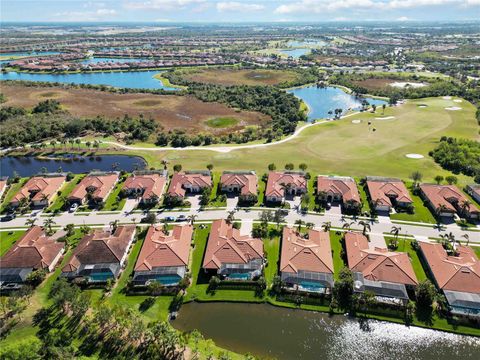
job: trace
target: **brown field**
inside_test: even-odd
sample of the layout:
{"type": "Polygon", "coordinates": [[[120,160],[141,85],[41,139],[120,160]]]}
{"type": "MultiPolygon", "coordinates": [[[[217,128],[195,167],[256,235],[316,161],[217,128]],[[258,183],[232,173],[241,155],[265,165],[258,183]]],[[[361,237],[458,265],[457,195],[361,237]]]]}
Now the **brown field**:
{"type": "Polygon", "coordinates": [[[39,102],[49,98],[53,98],[60,102],[64,109],[76,116],[83,117],[94,117],[100,115],[110,119],[122,117],[126,114],[133,117],[143,114],[146,118],[154,118],[165,130],[176,129],[184,129],[188,131],[206,131],[221,134],[240,130],[249,125],[259,125],[270,120],[268,116],[257,112],[239,111],[218,103],[206,103],[189,96],[137,94],[116,94],[94,90],[84,89],[68,89],[52,87],[26,87],[19,85],[8,85],[2,84],[1,92],[6,96],[7,100],[2,106],[17,106],[27,108],[31,108],[39,102]],[[239,121],[236,125],[227,129],[213,129],[205,124],[207,120],[224,117],[233,118],[239,121]]]}
{"type": "Polygon", "coordinates": [[[294,71],[284,70],[256,70],[218,69],[196,69],[193,71],[186,72],[183,76],[186,80],[204,83],[208,83],[222,85],[248,85],[252,86],[257,85],[275,85],[296,80],[298,75],[294,71]]]}

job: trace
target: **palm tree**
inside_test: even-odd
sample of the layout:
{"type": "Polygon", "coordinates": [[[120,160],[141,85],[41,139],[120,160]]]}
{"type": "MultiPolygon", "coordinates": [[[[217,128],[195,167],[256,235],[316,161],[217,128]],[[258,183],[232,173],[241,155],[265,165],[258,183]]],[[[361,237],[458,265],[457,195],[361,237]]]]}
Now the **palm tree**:
{"type": "Polygon", "coordinates": [[[384,115],[385,107],[386,109],[386,104],[382,104],[382,115],[384,115]]]}
{"type": "Polygon", "coordinates": [[[304,223],[304,221],[300,219],[298,219],[295,221],[295,225],[297,225],[297,231],[300,232],[301,228],[304,223]]]}
{"type": "Polygon", "coordinates": [[[163,218],[162,221],[163,227],[163,231],[165,235],[168,235],[168,229],[169,223],[167,219],[165,218],[163,218]]]}
{"type": "Polygon", "coordinates": [[[118,220],[114,220],[109,223],[111,230],[111,231],[113,234],[116,230],[118,226],[119,221],[118,220]]]}
{"type": "Polygon", "coordinates": [[[309,229],[313,229],[315,226],[316,225],[312,222],[309,222],[305,223],[306,228],[309,229]]]}
{"type": "Polygon", "coordinates": [[[38,220],[35,218],[30,218],[26,220],[25,224],[28,226],[32,227],[36,224],[34,223],[38,220]]]}
{"type": "Polygon", "coordinates": [[[462,237],[466,239],[466,246],[470,245],[469,244],[469,239],[470,241],[469,236],[468,234],[463,234],[462,237]]]}
{"type": "Polygon", "coordinates": [[[161,162],[164,168],[164,170],[168,170],[167,169],[169,161],[167,159],[163,159],[161,162]]]}
{"type": "Polygon", "coordinates": [[[461,206],[460,204],[462,214],[465,215],[470,211],[471,203],[472,202],[467,199],[466,199],[462,201],[461,206]]]}
{"type": "Polygon", "coordinates": [[[231,210],[233,211],[229,211],[226,219],[227,224],[232,224],[235,220],[234,216],[235,214],[235,210],[231,210]]]}
{"type": "Polygon", "coordinates": [[[393,226],[390,232],[392,234],[393,234],[397,241],[398,241],[398,237],[400,233],[401,229],[401,227],[397,226],[393,226]]]}
{"type": "Polygon", "coordinates": [[[53,148],[55,150],[57,142],[55,141],[57,140],[52,140],[51,139],[50,144],[53,148]]]}
{"type": "Polygon", "coordinates": [[[413,181],[413,187],[415,188],[417,187],[419,182],[422,180],[423,176],[419,171],[414,171],[410,176],[410,177],[413,181]]]}
{"type": "Polygon", "coordinates": [[[444,212],[448,210],[447,206],[444,204],[438,204],[437,210],[437,214],[439,215],[444,212]]]}
{"type": "Polygon", "coordinates": [[[345,222],[342,226],[343,229],[347,229],[349,232],[351,229],[352,225],[356,224],[354,223],[356,222],[345,222]]]}
{"type": "Polygon", "coordinates": [[[371,227],[369,223],[362,220],[363,221],[359,221],[359,225],[363,226],[362,234],[365,236],[367,232],[368,231],[366,230],[371,231],[371,227]]]}
{"type": "Polygon", "coordinates": [[[290,183],[284,184],[286,183],[281,183],[280,186],[282,189],[284,193],[284,196],[289,193],[290,193],[291,187],[292,189],[292,184],[290,183]]]}
{"type": "Polygon", "coordinates": [[[191,214],[193,215],[189,215],[188,218],[189,221],[192,226],[193,226],[195,221],[198,216],[199,215],[191,214]]]}
{"type": "Polygon", "coordinates": [[[322,225],[322,227],[325,232],[329,232],[331,228],[331,226],[332,226],[330,221],[326,222],[325,221],[322,225]]]}
{"type": "Polygon", "coordinates": [[[75,142],[78,146],[79,151],[80,149],[80,147],[81,141],[78,137],[76,140],[75,138],[75,142]]]}
{"type": "Polygon", "coordinates": [[[49,217],[50,218],[45,219],[44,223],[44,227],[47,228],[47,233],[49,234],[53,234],[52,227],[55,223],[53,219],[49,217]]]}

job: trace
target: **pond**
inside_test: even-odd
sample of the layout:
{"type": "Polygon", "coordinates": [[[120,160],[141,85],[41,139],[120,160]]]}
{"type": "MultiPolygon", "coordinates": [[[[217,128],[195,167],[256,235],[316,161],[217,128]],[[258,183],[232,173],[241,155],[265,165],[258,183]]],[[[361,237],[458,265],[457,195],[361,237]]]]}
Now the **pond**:
{"type": "Polygon", "coordinates": [[[80,62],[83,64],[87,64],[106,63],[116,63],[120,62],[121,63],[138,62],[147,61],[148,59],[133,58],[129,58],[111,57],[110,58],[106,57],[92,57],[94,58],[89,58],[80,62]]]}
{"type": "Polygon", "coordinates": [[[478,359],[480,355],[480,339],[414,327],[385,322],[371,321],[361,327],[358,320],[340,316],[331,316],[327,314],[275,307],[267,304],[213,303],[200,303],[192,302],[181,307],[178,318],[172,322],[173,326],[182,331],[198,330],[207,338],[213,339],[218,346],[243,354],[249,353],[262,357],[285,359],[334,359],[365,360],[401,359],[424,360],[478,359]]]}
{"type": "Polygon", "coordinates": [[[62,155],[62,158],[52,159],[54,158],[44,159],[23,156],[21,157],[5,156],[0,158],[0,176],[12,176],[16,173],[23,177],[34,175],[45,171],[50,172],[56,172],[61,170],[61,172],[84,173],[94,170],[106,171],[117,170],[124,170],[130,172],[136,170],[140,170],[146,168],[146,163],[144,159],[140,157],[123,155],[102,155],[90,157],[86,157],[67,155],[62,155]]]}
{"type": "Polygon", "coordinates": [[[327,112],[340,108],[345,111],[350,110],[358,110],[362,107],[361,103],[363,99],[367,100],[370,104],[380,106],[387,103],[386,101],[367,97],[357,98],[347,93],[342,89],[335,87],[318,88],[315,84],[311,86],[296,88],[288,90],[288,92],[293,94],[304,101],[309,107],[308,119],[310,120],[333,117],[327,112]]]}
{"type": "Polygon", "coordinates": [[[280,50],[278,51],[290,57],[294,58],[298,58],[303,55],[310,53],[311,49],[305,48],[296,48],[298,49],[284,50],[280,50]]]}
{"type": "Polygon", "coordinates": [[[318,47],[325,46],[326,42],[322,40],[314,39],[306,39],[302,41],[300,40],[292,40],[287,43],[287,46],[292,47],[318,47]]]}
{"type": "Polygon", "coordinates": [[[176,88],[164,86],[160,80],[153,78],[153,76],[160,73],[159,71],[139,71],[99,72],[83,73],[61,74],[47,74],[33,73],[13,72],[0,73],[0,80],[13,80],[36,81],[67,83],[97,85],[105,85],[122,88],[152,89],[179,90],[176,88]]]}

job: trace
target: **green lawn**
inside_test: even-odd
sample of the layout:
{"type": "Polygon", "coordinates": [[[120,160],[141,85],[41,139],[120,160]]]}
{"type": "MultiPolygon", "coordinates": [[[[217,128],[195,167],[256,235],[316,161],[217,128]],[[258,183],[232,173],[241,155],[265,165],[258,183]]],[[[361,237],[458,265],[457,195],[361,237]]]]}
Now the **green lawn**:
{"type": "Polygon", "coordinates": [[[267,288],[271,286],[274,278],[278,272],[280,253],[280,237],[274,237],[271,239],[264,239],[264,251],[266,252],[267,258],[268,263],[264,270],[265,275],[265,279],[267,282],[267,288]]]}
{"type": "Polygon", "coordinates": [[[342,248],[342,244],[341,242],[343,234],[337,235],[336,231],[330,231],[330,240],[332,252],[334,269],[334,278],[337,279],[340,271],[342,268],[346,266],[346,265],[341,256],[342,248]]]}
{"type": "Polygon", "coordinates": [[[121,178],[105,201],[105,204],[102,210],[107,211],[112,211],[121,210],[125,204],[126,202],[126,198],[119,198],[120,193],[122,189],[126,179],[129,175],[125,175],[125,176],[121,178]]]}
{"type": "Polygon", "coordinates": [[[205,122],[206,125],[212,128],[225,128],[232,127],[238,124],[239,120],[234,118],[228,117],[220,117],[218,118],[210,119],[206,121],[205,122]]]}
{"type": "MultiPolygon", "coordinates": [[[[404,252],[408,253],[413,268],[416,276],[419,282],[428,278],[422,265],[419,257],[416,251],[412,248],[411,244],[411,240],[405,239],[405,240],[399,237],[398,244],[398,248],[394,251],[400,252],[404,252]]],[[[389,239],[394,237],[384,236],[387,243],[389,239]]]]}
{"type": "Polygon", "coordinates": [[[29,178],[21,178],[19,182],[17,183],[10,184],[8,191],[6,193],[3,198],[3,201],[0,207],[0,213],[6,212],[5,211],[10,201],[12,200],[15,195],[21,188],[26,182],[29,178]]]}
{"type": "Polygon", "coordinates": [[[62,187],[60,196],[57,196],[55,200],[50,206],[47,210],[47,212],[54,212],[64,210],[65,200],[66,197],[72,192],[75,187],[79,182],[85,175],[81,174],[79,174],[74,176],[72,180],[68,182],[62,187]]]}
{"type": "Polygon", "coordinates": [[[212,189],[210,197],[210,201],[208,206],[215,207],[225,207],[226,205],[226,199],[222,201],[221,192],[219,192],[219,186],[220,182],[221,174],[220,172],[213,172],[212,175],[213,175],[213,179],[212,183],[213,183],[212,189]]]}
{"type": "Polygon", "coordinates": [[[393,220],[399,220],[428,223],[432,224],[436,223],[436,220],[429,209],[424,203],[420,196],[413,194],[412,189],[412,182],[406,182],[406,186],[409,192],[414,204],[415,210],[414,214],[403,213],[399,213],[393,214],[389,217],[393,220]]]}
{"type": "Polygon", "coordinates": [[[359,190],[360,197],[362,204],[362,212],[367,212],[371,213],[369,198],[366,191],[364,187],[359,184],[361,179],[357,177],[356,181],[358,190],[359,190]]]}
{"type": "Polygon", "coordinates": [[[262,180],[262,175],[259,173],[257,173],[258,181],[258,195],[257,204],[256,202],[255,206],[260,206],[265,203],[264,202],[265,192],[266,182],[262,180]]]}
{"type": "Polygon", "coordinates": [[[0,256],[3,256],[10,248],[25,232],[26,231],[3,231],[1,232],[0,233],[0,256]]]}

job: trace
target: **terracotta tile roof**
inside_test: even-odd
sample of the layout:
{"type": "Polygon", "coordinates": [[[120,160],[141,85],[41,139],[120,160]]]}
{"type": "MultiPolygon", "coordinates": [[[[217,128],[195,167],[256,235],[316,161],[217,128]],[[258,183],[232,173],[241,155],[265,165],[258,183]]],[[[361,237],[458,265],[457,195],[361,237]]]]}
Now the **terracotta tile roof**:
{"type": "Polygon", "coordinates": [[[355,182],[352,178],[346,177],[322,176],[317,176],[317,193],[323,191],[328,194],[332,194],[342,196],[343,202],[351,201],[360,202],[360,196],[355,182]]]}
{"type": "Polygon", "coordinates": [[[300,173],[290,172],[270,172],[268,178],[265,195],[267,196],[284,197],[284,189],[282,188],[282,184],[288,185],[289,184],[297,188],[303,188],[306,192],[307,186],[307,182],[304,174],[300,173]]]}
{"type": "Polygon", "coordinates": [[[71,193],[68,198],[70,201],[75,200],[82,200],[86,198],[89,188],[93,189],[92,196],[97,200],[103,201],[114,187],[118,179],[118,173],[108,173],[95,175],[93,174],[84,177],[78,185],[74,189],[71,193]]]}
{"type": "Polygon", "coordinates": [[[212,187],[212,180],[210,174],[207,172],[178,172],[173,175],[170,184],[168,191],[169,194],[176,196],[184,197],[186,192],[184,185],[189,184],[203,188],[208,187],[212,187]]]}
{"type": "Polygon", "coordinates": [[[135,271],[148,271],[155,267],[167,267],[188,266],[188,262],[193,231],[192,225],[174,226],[173,230],[167,235],[163,232],[163,227],[149,226],[149,228],[135,266],[135,271]]]}
{"type": "Polygon", "coordinates": [[[245,264],[254,259],[263,258],[264,254],[262,240],[257,238],[253,238],[248,235],[240,235],[240,231],[227,223],[224,219],[213,221],[211,228],[203,263],[203,269],[219,269],[223,263],[232,264],[245,264]]]}
{"type": "Polygon", "coordinates": [[[7,180],[3,179],[0,179],[0,196],[2,195],[5,190],[7,186],[7,180]]]}
{"type": "Polygon", "coordinates": [[[376,203],[379,205],[392,206],[391,197],[395,197],[397,202],[413,203],[413,202],[407,189],[402,181],[398,179],[367,178],[367,185],[368,189],[372,202],[376,203]]]}
{"type": "Polygon", "coordinates": [[[64,272],[76,271],[81,264],[92,264],[119,263],[123,257],[134,234],[136,229],[134,225],[127,225],[123,226],[118,226],[114,234],[109,231],[103,230],[97,230],[83,237],[75,249],[69,263],[64,266],[62,270],[64,272]]]}
{"type": "Polygon", "coordinates": [[[280,271],[285,272],[297,273],[302,270],[304,271],[326,273],[333,273],[334,269],[329,236],[328,232],[321,231],[310,229],[308,233],[308,239],[303,238],[292,228],[285,226],[283,229],[283,234],[281,248],[280,271]]]}
{"type": "Polygon", "coordinates": [[[420,247],[423,254],[439,287],[444,290],[472,293],[480,293],[480,262],[475,253],[470,247],[464,246],[458,246],[456,250],[460,254],[457,256],[449,256],[441,244],[425,242],[419,242],[420,247]]]}
{"type": "Polygon", "coordinates": [[[64,247],[64,243],[58,242],[53,237],[48,237],[43,229],[38,226],[33,226],[23,235],[1,259],[0,264],[0,268],[21,268],[48,269],[52,264],[64,247]]]}
{"type": "Polygon", "coordinates": [[[345,232],[345,243],[349,268],[355,272],[361,272],[365,279],[376,281],[382,281],[407,285],[417,285],[418,281],[407,253],[401,252],[391,252],[384,248],[369,249],[368,238],[361,233],[345,232]]]}
{"type": "MultiPolygon", "coordinates": [[[[450,212],[456,212],[456,209],[453,203],[458,203],[460,207],[464,201],[469,201],[466,197],[456,186],[452,185],[423,184],[422,184],[420,186],[421,190],[435,208],[437,211],[442,205],[450,212]]],[[[471,204],[469,209],[469,213],[478,213],[479,211],[475,205],[471,204]]]]}
{"type": "Polygon", "coordinates": [[[23,198],[29,199],[32,192],[36,193],[31,200],[36,201],[42,201],[45,195],[49,201],[59,190],[65,181],[66,177],[62,175],[58,176],[37,176],[30,178],[27,182],[13,198],[10,202],[19,202],[23,198]]]}
{"type": "Polygon", "coordinates": [[[132,190],[137,189],[144,189],[142,199],[146,200],[154,196],[160,198],[162,194],[167,180],[166,177],[155,173],[156,174],[135,175],[135,174],[127,178],[124,185],[124,189],[128,189],[132,190]]]}
{"type": "Polygon", "coordinates": [[[231,186],[233,185],[241,187],[241,195],[257,195],[257,188],[258,182],[256,174],[254,172],[250,173],[226,173],[224,172],[221,177],[220,183],[224,186],[231,186]]]}

